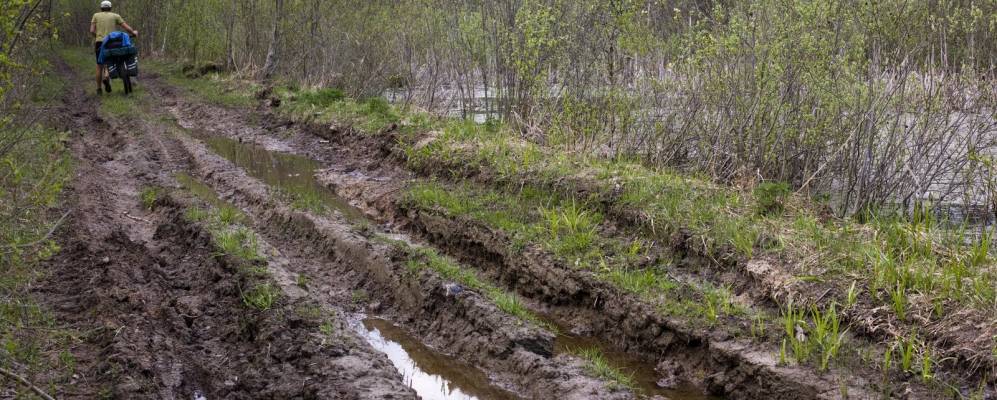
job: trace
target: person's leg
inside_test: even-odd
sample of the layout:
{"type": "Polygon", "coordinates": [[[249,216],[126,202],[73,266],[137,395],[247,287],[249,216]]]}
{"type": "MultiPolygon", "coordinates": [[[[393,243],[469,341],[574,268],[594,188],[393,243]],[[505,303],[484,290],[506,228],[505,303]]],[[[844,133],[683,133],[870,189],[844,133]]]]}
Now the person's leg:
{"type": "MultiPolygon", "coordinates": [[[[96,82],[98,91],[100,93],[103,80],[103,67],[99,62],[96,66],[96,82]]],[[[96,60],[99,60],[100,50],[100,43],[95,43],[95,56],[96,60]]]]}

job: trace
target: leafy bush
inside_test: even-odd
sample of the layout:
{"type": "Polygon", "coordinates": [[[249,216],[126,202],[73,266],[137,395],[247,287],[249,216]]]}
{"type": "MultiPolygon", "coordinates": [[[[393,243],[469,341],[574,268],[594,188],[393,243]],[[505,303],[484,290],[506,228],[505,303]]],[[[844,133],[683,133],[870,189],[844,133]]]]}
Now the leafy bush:
{"type": "Polygon", "coordinates": [[[786,183],[782,182],[763,182],[753,190],[757,202],[758,212],[764,215],[779,215],[783,213],[788,199],[791,192],[790,186],[786,183]]]}

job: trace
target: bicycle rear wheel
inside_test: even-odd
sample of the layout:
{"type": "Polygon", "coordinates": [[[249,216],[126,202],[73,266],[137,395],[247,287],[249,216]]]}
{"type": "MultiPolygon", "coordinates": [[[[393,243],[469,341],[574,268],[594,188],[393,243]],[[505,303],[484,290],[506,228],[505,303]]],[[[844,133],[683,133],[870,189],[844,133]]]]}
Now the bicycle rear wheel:
{"type": "Polygon", "coordinates": [[[127,65],[123,62],[118,65],[118,69],[119,75],[122,79],[124,83],[125,90],[125,94],[128,95],[132,93],[132,83],[130,77],[127,72],[126,66],[127,65]]]}

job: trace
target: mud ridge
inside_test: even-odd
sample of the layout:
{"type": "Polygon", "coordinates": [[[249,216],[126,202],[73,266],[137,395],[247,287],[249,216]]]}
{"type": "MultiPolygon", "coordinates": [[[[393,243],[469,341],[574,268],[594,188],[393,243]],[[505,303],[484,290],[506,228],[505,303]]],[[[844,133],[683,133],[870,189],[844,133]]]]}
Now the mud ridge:
{"type": "MultiPolygon", "coordinates": [[[[173,115],[201,124],[214,133],[300,154],[323,162],[329,168],[318,175],[326,184],[375,219],[430,242],[467,264],[476,266],[491,278],[534,301],[538,307],[572,323],[576,330],[610,339],[629,351],[655,361],[665,360],[658,371],[665,375],[675,374],[675,360],[686,380],[697,384],[707,392],[727,394],[735,398],[839,398],[845,389],[852,396],[879,397],[877,385],[856,374],[847,377],[817,373],[810,368],[780,367],[773,348],[734,338],[726,333],[713,333],[683,325],[680,321],[660,317],[653,307],[587,274],[566,268],[536,248],[510,255],[503,235],[471,221],[455,220],[409,209],[398,203],[398,193],[415,174],[407,169],[396,135],[390,129],[374,134],[363,134],[342,126],[295,125],[276,116],[264,105],[258,110],[264,117],[265,127],[247,127],[239,111],[230,112],[225,123],[205,118],[205,114],[218,115],[211,107],[179,100],[173,115]]],[[[712,262],[678,236],[670,245],[678,254],[685,269],[704,270],[713,279],[735,283],[739,293],[749,293],[752,301],[772,310],[782,288],[774,286],[768,270],[758,267],[760,260],[754,260],[747,270],[734,260],[712,262]]],[[[611,194],[598,193],[608,214],[624,226],[630,219],[612,210],[611,194]]],[[[596,194],[596,188],[580,178],[579,185],[569,188],[560,185],[554,189],[596,194]]],[[[916,385],[896,388],[916,397],[924,389],[916,385]]],[[[489,178],[471,175],[466,176],[489,184],[489,178]]],[[[434,171],[419,171],[434,177],[434,171]]]]}
{"type": "MultiPolygon", "coordinates": [[[[225,199],[250,212],[257,228],[285,253],[320,262],[299,264],[302,269],[293,272],[306,274],[316,281],[339,280],[338,286],[364,290],[373,300],[371,309],[403,325],[431,345],[454,355],[471,365],[480,365],[505,387],[526,397],[534,398],[556,393],[563,398],[630,398],[630,393],[609,388],[604,383],[586,376],[579,361],[564,357],[550,358],[553,352],[553,335],[502,312],[479,294],[467,289],[455,295],[448,293],[448,282],[427,271],[413,275],[406,265],[410,255],[391,243],[333,218],[326,218],[291,209],[272,197],[265,184],[247,176],[235,166],[213,154],[192,137],[181,137],[180,141],[192,156],[198,174],[225,199]]],[[[323,295],[320,289],[316,296],[328,296],[327,301],[341,301],[343,295],[323,295]]]]}
{"type": "MultiPolygon", "coordinates": [[[[314,125],[304,129],[327,140],[329,145],[315,149],[313,138],[310,146],[301,146],[310,139],[292,134],[288,142],[275,146],[295,150],[334,166],[322,174],[324,182],[370,215],[381,221],[405,227],[468,264],[475,265],[506,286],[531,299],[554,306],[564,316],[574,322],[586,320],[593,321],[581,329],[605,338],[624,338],[615,341],[630,351],[654,360],[665,358],[682,361],[688,380],[698,384],[708,392],[732,395],[738,398],[781,396],[776,398],[836,398],[842,386],[796,368],[778,367],[773,355],[753,350],[748,343],[723,338],[713,341],[697,332],[680,327],[675,322],[659,317],[653,308],[593,278],[564,268],[539,251],[515,255],[503,253],[505,239],[482,227],[477,231],[469,230],[470,224],[410,212],[396,204],[397,189],[404,186],[405,174],[394,146],[395,138],[388,132],[372,136],[359,134],[345,128],[316,133],[314,125]],[[702,379],[691,377],[693,373],[706,376],[702,379]]],[[[231,125],[204,121],[208,130],[225,135],[233,131],[236,138],[273,146],[275,139],[264,130],[248,133],[246,129],[234,129],[231,125]]],[[[187,105],[174,108],[174,116],[192,121],[202,121],[200,113],[218,114],[201,108],[187,105]]],[[[850,393],[863,393],[861,387],[851,388],[850,393]]]]}

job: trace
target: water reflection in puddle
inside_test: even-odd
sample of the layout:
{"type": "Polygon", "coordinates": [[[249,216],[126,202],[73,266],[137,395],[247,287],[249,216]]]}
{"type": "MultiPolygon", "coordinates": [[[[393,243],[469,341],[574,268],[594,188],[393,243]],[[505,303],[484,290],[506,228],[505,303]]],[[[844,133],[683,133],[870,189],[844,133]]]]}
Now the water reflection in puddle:
{"type": "Polygon", "coordinates": [[[372,347],[386,354],[392,363],[401,374],[408,385],[413,388],[423,400],[468,400],[472,399],[489,400],[519,399],[514,394],[492,385],[487,376],[479,370],[465,365],[450,357],[437,353],[389,322],[378,319],[365,319],[358,329],[372,347]]]}
{"type": "Polygon", "coordinates": [[[201,132],[191,131],[195,137],[204,141],[213,152],[242,168],[249,175],[260,180],[295,199],[302,201],[306,204],[321,204],[325,209],[338,211],[351,222],[369,222],[361,212],[331,190],[320,183],[313,174],[322,167],[318,162],[305,157],[284,153],[269,151],[263,147],[201,132]]]}

